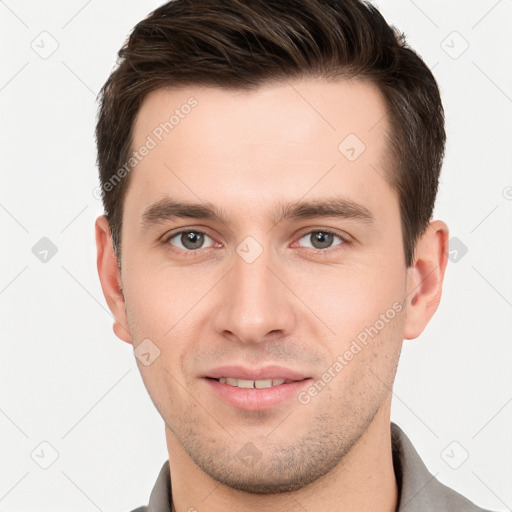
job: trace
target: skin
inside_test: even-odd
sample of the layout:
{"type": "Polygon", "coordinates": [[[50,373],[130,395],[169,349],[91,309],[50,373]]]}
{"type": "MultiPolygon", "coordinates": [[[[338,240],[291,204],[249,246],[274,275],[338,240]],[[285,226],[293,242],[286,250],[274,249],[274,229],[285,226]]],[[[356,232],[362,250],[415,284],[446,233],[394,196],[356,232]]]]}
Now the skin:
{"type": "Polygon", "coordinates": [[[133,148],[140,147],[154,128],[194,95],[199,104],[134,168],[124,204],[120,271],[112,246],[108,224],[103,215],[96,220],[99,275],[105,297],[114,317],[114,333],[135,348],[146,338],[156,345],[161,353],[148,367],[136,360],[149,395],[165,422],[174,510],[239,511],[395,511],[398,494],[393,468],[390,435],[391,392],[403,340],[418,337],[438,307],[447,260],[448,227],[441,221],[432,221],[417,245],[414,265],[405,267],[398,196],[385,179],[386,133],[388,126],[383,97],[374,85],[355,80],[327,82],[310,78],[264,86],[253,92],[212,88],[160,89],[145,97],[134,127],[133,148]],[[252,368],[273,363],[302,372],[316,382],[362,332],[395,304],[402,308],[307,405],[291,398],[268,410],[250,411],[235,408],[214,395],[202,377],[206,370],[230,363],[252,368]],[[316,199],[320,202],[336,195],[363,205],[374,217],[372,225],[357,218],[324,217],[274,222],[267,217],[277,203],[316,199]],[[224,212],[228,222],[183,218],[161,220],[144,229],[140,224],[146,207],[168,196],[184,201],[212,203],[224,212]],[[367,148],[351,163],[337,148],[349,133],[357,134],[367,148]],[[263,248],[255,262],[247,263],[235,249],[249,235],[263,248]],[[177,236],[169,240],[180,228],[207,233],[198,249],[177,236]],[[250,467],[236,454],[251,442],[260,459],[250,467]],[[314,234],[329,228],[344,237],[320,246],[314,234]]]}

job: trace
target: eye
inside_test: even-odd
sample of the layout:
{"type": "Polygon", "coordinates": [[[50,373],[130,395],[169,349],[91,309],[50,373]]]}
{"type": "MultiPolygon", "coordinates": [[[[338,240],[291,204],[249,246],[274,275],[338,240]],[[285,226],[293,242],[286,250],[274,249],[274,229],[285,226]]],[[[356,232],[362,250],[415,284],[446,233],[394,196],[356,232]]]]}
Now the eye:
{"type": "MultiPolygon", "coordinates": [[[[186,253],[191,254],[207,247],[204,246],[206,239],[210,239],[210,248],[215,243],[213,239],[204,232],[199,230],[189,229],[173,233],[164,238],[164,243],[170,245],[172,249],[178,252],[183,251],[186,253]]],[[[318,229],[304,234],[298,241],[305,239],[307,244],[302,246],[309,248],[316,253],[326,253],[327,249],[349,243],[348,239],[337,233],[326,229],[318,229]],[[333,245],[334,240],[338,239],[339,243],[333,245]]],[[[292,245],[296,246],[298,242],[292,245]]]]}
{"type": "Polygon", "coordinates": [[[172,246],[188,252],[193,252],[199,249],[202,249],[206,238],[213,242],[212,238],[205,233],[201,231],[195,230],[185,230],[187,231],[182,231],[172,234],[165,239],[165,243],[168,243],[172,246]],[[176,246],[172,241],[176,239],[176,246]]]}
{"type": "Polygon", "coordinates": [[[337,238],[341,242],[333,246],[338,246],[349,242],[338,234],[334,232],[327,230],[322,229],[320,230],[311,231],[301,237],[299,241],[304,239],[310,241],[311,245],[308,246],[316,252],[325,252],[325,249],[330,249],[333,245],[333,240],[337,238]]]}

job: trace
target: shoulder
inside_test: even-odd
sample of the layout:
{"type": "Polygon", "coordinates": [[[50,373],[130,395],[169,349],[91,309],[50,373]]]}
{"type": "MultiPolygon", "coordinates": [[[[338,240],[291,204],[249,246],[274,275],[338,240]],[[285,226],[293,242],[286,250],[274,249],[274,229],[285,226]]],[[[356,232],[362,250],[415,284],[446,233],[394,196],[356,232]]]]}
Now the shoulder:
{"type": "Polygon", "coordinates": [[[395,424],[391,422],[391,434],[395,474],[400,490],[400,502],[398,512],[434,512],[448,511],[469,512],[491,512],[476,505],[468,499],[442,483],[433,475],[427,469],[411,442],[402,430],[395,424]]]}
{"type": "Polygon", "coordinates": [[[148,505],[138,507],[130,512],[171,512],[172,508],[172,494],[170,484],[170,471],[169,460],[166,459],[160,470],[156,481],[151,492],[148,505]]]}

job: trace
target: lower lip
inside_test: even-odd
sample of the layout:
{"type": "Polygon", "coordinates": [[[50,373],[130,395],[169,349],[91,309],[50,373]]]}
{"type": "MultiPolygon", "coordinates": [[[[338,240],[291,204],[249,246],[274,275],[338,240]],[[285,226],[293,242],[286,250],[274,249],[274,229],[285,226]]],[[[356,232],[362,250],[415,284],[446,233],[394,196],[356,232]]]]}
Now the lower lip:
{"type": "Polygon", "coordinates": [[[225,402],[236,408],[251,411],[255,411],[268,410],[289,399],[296,396],[301,390],[310,383],[311,379],[304,379],[304,380],[286,383],[268,388],[241,388],[222,383],[214,379],[204,378],[207,384],[213,392],[225,402]]]}

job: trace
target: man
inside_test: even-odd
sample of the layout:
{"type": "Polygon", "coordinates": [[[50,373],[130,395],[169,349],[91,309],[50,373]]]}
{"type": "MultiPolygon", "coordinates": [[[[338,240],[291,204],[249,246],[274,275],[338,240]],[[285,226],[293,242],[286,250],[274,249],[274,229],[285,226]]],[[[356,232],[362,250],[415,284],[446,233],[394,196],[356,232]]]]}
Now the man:
{"type": "Polygon", "coordinates": [[[445,145],[444,117],[438,87],[429,69],[373,6],[354,0],[173,0],[140,22],[119,54],[119,63],[103,87],[96,135],[105,214],[96,221],[99,275],[118,337],[133,346],[141,374],[153,403],[164,420],[169,459],[164,463],[146,509],[153,512],[234,511],[475,511],[482,510],[432,477],[400,428],[390,422],[392,388],[403,340],[418,338],[438,307],[447,260],[448,227],[440,220],[431,220],[445,145]]]}

